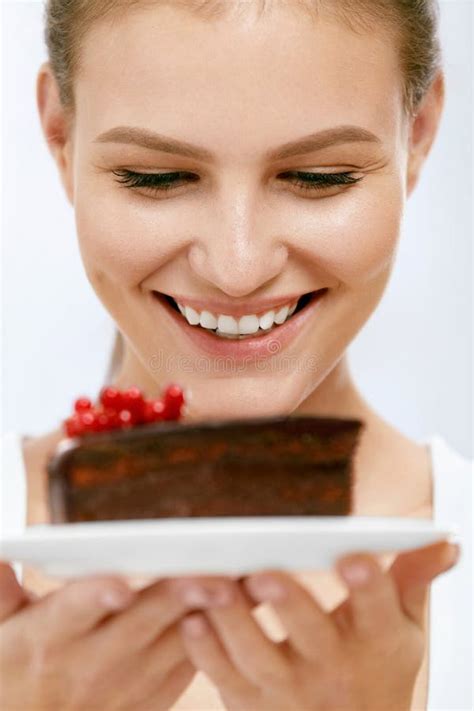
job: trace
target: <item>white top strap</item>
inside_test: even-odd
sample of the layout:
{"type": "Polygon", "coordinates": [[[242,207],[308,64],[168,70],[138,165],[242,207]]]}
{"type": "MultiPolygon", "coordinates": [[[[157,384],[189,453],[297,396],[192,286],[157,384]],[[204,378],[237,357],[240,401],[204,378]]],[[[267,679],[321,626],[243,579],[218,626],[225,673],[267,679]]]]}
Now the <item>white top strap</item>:
{"type": "Polygon", "coordinates": [[[472,711],[473,653],[472,626],[472,574],[473,462],[462,457],[439,436],[434,436],[430,439],[433,479],[433,520],[447,525],[454,524],[458,530],[462,557],[453,569],[437,577],[431,585],[430,606],[430,645],[428,711],[472,711]]]}
{"type": "MultiPolygon", "coordinates": [[[[27,497],[26,470],[22,452],[22,434],[13,431],[9,431],[1,435],[1,458],[2,464],[0,480],[0,536],[21,534],[27,523],[27,497]]],[[[19,582],[23,580],[22,564],[16,563],[12,565],[19,582]]]]}
{"type": "Polygon", "coordinates": [[[21,533],[26,525],[26,513],[27,499],[25,465],[23,459],[21,442],[23,435],[10,431],[2,435],[1,442],[2,471],[0,482],[0,529],[1,535],[21,533]]]}

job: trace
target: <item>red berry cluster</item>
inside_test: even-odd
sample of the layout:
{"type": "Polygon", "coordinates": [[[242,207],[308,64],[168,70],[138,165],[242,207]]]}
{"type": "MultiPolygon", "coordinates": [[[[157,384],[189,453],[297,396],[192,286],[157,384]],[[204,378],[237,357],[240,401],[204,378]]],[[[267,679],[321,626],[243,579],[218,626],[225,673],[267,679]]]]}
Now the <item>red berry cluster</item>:
{"type": "Polygon", "coordinates": [[[181,416],[181,411],[184,404],[184,396],[181,387],[175,384],[171,384],[165,388],[161,398],[146,400],[140,390],[136,387],[121,391],[112,386],[107,386],[101,389],[98,404],[94,405],[88,397],[80,397],[74,402],[74,414],[62,422],[64,429],[69,437],[118,429],[130,428],[134,426],[166,420],[178,420],[181,416]]]}

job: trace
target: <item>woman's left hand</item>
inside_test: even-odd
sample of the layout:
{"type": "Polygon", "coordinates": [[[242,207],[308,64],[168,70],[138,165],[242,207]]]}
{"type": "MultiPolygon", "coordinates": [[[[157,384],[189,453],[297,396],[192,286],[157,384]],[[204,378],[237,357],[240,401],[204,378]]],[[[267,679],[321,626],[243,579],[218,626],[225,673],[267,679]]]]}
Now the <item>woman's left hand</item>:
{"type": "Polygon", "coordinates": [[[424,654],[424,611],[428,586],[436,576],[450,568],[456,561],[457,546],[443,542],[399,554],[388,571],[384,573],[375,556],[363,553],[347,556],[337,561],[337,570],[350,591],[343,603],[329,613],[325,612],[312,595],[291,576],[281,571],[268,571],[249,576],[240,585],[229,579],[214,578],[182,580],[178,588],[187,600],[206,601],[206,593],[222,591],[220,604],[188,615],[181,622],[185,647],[194,666],[203,671],[216,686],[227,709],[234,711],[296,711],[406,711],[410,709],[415,682],[424,654]],[[276,644],[266,636],[252,614],[252,601],[271,602],[287,633],[287,639],[276,644]]]}

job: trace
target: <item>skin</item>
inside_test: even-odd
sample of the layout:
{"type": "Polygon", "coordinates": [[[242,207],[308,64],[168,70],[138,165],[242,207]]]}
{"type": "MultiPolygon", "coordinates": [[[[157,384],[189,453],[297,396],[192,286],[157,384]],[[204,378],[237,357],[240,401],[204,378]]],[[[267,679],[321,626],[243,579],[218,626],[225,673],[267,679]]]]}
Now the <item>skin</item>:
{"type": "MultiPolygon", "coordinates": [[[[367,425],[355,460],[356,494],[354,514],[425,515],[431,504],[428,452],[392,428],[363,400],[350,374],[345,350],[378,305],[393,267],[405,202],[415,186],[437,130],[444,97],[442,73],[436,77],[416,117],[408,118],[403,111],[397,48],[382,32],[357,35],[324,14],[314,25],[290,3],[279,5],[257,22],[251,12],[210,23],[175,8],[154,6],[121,16],[111,26],[98,22],[84,40],[82,69],[75,82],[76,110],[74,125],[69,129],[50,67],[45,62],[38,75],[37,96],[42,127],[69,201],[74,206],[81,256],[92,287],[126,338],[126,355],[116,383],[121,388],[135,383],[150,396],[160,393],[162,383],[175,380],[192,390],[188,418],[289,413],[361,417],[367,425]],[[150,307],[150,289],[245,305],[246,299],[301,293],[328,286],[323,309],[284,352],[304,363],[310,357],[316,368],[258,370],[251,362],[244,370],[221,373],[180,369],[179,357],[202,355],[150,307]],[[101,133],[123,124],[145,128],[207,148],[215,154],[214,164],[134,146],[95,141],[101,133]],[[263,157],[267,151],[311,133],[341,125],[356,125],[376,135],[378,142],[352,142],[271,163],[263,157]],[[141,172],[187,171],[199,178],[162,195],[121,186],[112,171],[125,168],[141,172]],[[348,172],[362,180],[353,185],[309,194],[279,176],[295,171],[348,172]],[[164,372],[150,367],[158,352],[172,365],[164,372]]],[[[349,561],[368,564],[373,579],[362,592],[348,585],[348,596],[340,612],[330,616],[291,577],[280,571],[266,571],[286,588],[287,602],[274,606],[290,632],[287,646],[275,649],[252,625],[252,582],[197,578],[181,582],[184,595],[192,595],[195,607],[208,608],[206,636],[192,637],[182,622],[182,656],[175,659],[177,667],[190,659],[194,667],[207,670],[228,708],[294,708],[295,692],[305,708],[369,708],[406,709],[422,656],[422,610],[430,580],[450,566],[448,544],[398,556],[391,570],[382,572],[374,556],[351,557],[349,561]],[[333,642],[325,664],[296,651],[302,642],[297,625],[325,634],[333,642]],[[334,697],[334,664],[353,671],[357,659],[356,675],[334,697]],[[228,593],[228,604],[215,606],[204,595],[215,585],[228,593]],[[370,642],[363,656],[359,631],[365,625],[370,642]],[[371,668],[379,663],[381,686],[375,686],[371,668]],[[239,662],[244,658],[253,659],[254,673],[239,662]],[[284,670],[277,692],[271,682],[284,670]],[[393,660],[392,649],[402,650],[393,660]]],[[[25,614],[39,602],[24,600],[20,611],[13,605],[3,620],[20,637],[25,614]]],[[[50,597],[60,609],[69,584],[50,597]]],[[[82,656],[95,658],[90,639],[82,656]]],[[[17,586],[12,598],[27,595],[17,586]]],[[[44,626],[36,616],[38,639],[44,626]]],[[[163,611],[176,604],[170,597],[163,611]]],[[[181,623],[173,618],[174,633],[181,623]]]]}

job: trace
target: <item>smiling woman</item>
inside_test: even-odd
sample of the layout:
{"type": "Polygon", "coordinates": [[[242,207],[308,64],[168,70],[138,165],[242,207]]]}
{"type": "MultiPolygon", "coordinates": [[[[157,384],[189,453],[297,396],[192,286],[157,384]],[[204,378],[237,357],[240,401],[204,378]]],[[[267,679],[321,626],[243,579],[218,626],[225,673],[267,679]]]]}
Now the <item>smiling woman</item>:
{"type": "MultiPolygon", "coordinates": [[[[444,95],[436,0],[49,0],[45,7],[45,38],[49,56],[37,76],[37,100],[42,129],[75,216],[81,257],[92,288],[116,324],[117,336],[108,380],[121,388],[136,385],[153,398],[167,381],[177,381],[192,391],[188,420],[291,414],[330,415],[364,420],[365,428],[354,464],[354,514],[432,518],[454,513],[467,532],[470,479],[465,462],[442,441],[414,442],[384,420],[362,396],[348,368],[347,349],[378,306],[393,270],[406,201],[417,183],[440,124],[444,95]],[[443,474],[455,493],[443,503],[443,474]]],[[[48,615],[35,615],[9,577],[4,589],[13,590],[0,612],[12,640],[21,639],[23,625],[38,625],[46,668],[8,658],[9,682],[2,683],[5,707],[42,702],[42,708],[101,708],[276,709],[402,711],[449,707],[468,708],[467,666],[452,663],[447,634],[435,632],[451,613],[460,633],[467,628],[468,544],[457,584],[430,609],[427,586],[456,561],[447,544],[399,557],[386,574],[371,558],[358,560],[359,568],[339,571],[346,587],[333,572],[247,580],[242,586],[221,578],[221,592],[202,587],[174,588],[175,581],[158,583],[133,605],[123,586],[98,609],[90,588],[85,608],[78,609],[81,589],[50,598],[48,615]],[[261,620],[268,636],[256,625],[252,607],[258,602],[273,602],[281,628],[266,608],[261,620]],[[101,619],[111,608],[132,605],[108,626],[101,619]],[[75,622],[48,635],[47,620],[64,619],[75,622]],[[187,616],[195,608],[208,610],[207,616],[187,616]],[[150,632],[150,616],[160,621],[150,632]],[[443,686],[439,670],[451,683],[443,686]],[[80,667],[80,680],[70,671],[80,667]]],[[[26,444],[28,523],[49,521],[44,483],[45,459],[62,432],[56,431],[26,444]]]]}

